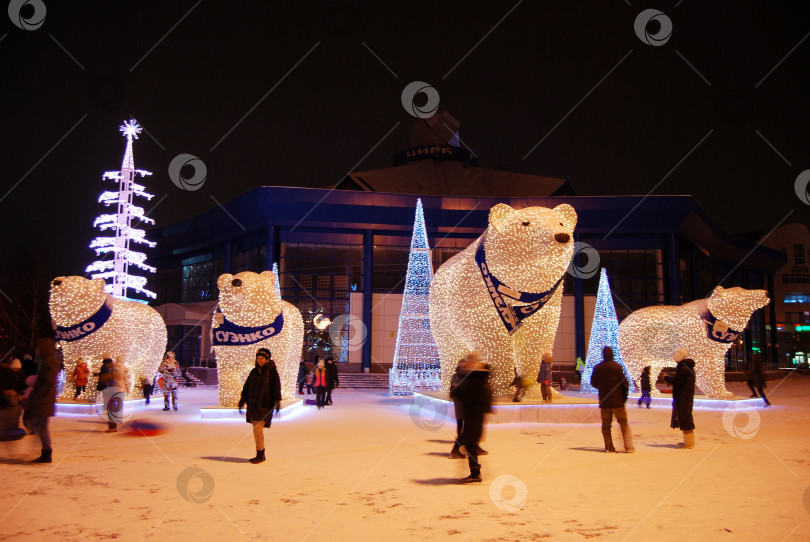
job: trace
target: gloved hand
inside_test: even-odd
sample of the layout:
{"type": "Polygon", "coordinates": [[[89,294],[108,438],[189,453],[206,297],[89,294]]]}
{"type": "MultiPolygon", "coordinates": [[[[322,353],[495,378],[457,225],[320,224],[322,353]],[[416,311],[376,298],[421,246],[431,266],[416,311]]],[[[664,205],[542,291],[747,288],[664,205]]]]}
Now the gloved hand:
{"type": "Polygon", "coordinates": [[[280,412],[280,400],[275,402],[275,411],[276,413],[280,412]]]}

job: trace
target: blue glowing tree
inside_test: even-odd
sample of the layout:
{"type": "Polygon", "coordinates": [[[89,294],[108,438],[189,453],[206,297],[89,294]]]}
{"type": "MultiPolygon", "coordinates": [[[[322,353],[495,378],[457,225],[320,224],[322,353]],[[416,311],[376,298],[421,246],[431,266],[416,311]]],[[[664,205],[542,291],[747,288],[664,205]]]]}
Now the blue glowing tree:
{"type": "Polygon", "coordinates": [[[594,315],[586,360],[586,365],[582,375],[581,391],[590,393],[598,391],[590,385],[590,380],[594,366],[602,361],[602,351],[604,346],[610,346],[614,353],[614,360],[621,365],[630,386],[630,392],[634,389],[633,381],[626,366],[623,362],[618,342],[619,325],[607,276],[606,270],[602,267],[594,315]]]}
{"type": "Polygon", "coordinates": [[[420,390],[437,390],[440,386],[440,364],[437,347],[431,333],[428,311],[429,303],[429,290],[433,275],[433,271],[421,200],[417,200],[414,225],[397,334],[393,367],[390,374],[390,394],[395,395],[408,395],[420,390]]]}

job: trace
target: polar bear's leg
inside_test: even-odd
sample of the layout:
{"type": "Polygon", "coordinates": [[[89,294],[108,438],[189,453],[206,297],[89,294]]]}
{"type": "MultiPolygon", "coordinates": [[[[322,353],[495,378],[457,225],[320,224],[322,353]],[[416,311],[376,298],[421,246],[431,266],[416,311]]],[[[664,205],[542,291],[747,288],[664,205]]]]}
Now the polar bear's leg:
{"type": "Polygon", "coordinates": [[[695,369],[696,373],[696,386],[710,399],[733,399],[735,395],[727,390],[725,384],[724,358],[713,358],[695,359],[696,363],[695,369]]]}

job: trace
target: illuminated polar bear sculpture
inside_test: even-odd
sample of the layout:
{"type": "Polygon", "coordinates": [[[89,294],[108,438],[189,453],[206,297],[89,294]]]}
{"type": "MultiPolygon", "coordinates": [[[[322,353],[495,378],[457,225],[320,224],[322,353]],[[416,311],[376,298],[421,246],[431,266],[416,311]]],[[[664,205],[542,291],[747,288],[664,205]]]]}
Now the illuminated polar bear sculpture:
{"type": "MultiPolygon", "coordinates": [[[[647,365],[651,366],[650,381],[655,383],[662,369],[676,366],[673,355],[677,349],[684,348],[695,362],[696,384],[710,399],[729,399],[735,396],[725,388],[725,355],[731,345],[744,330],[753,312],[769,303],[766,290],[747,290],[739,287],[725,288],[717,286],[709,298],[697,300],[680,306],[651,306],[632,312],[621,324],[619,330],[619,345],[623,359],[633,379],[639,381],[642,370],[647,365]]],[[[652,394],[661,395],[654,386],[652,394]]]]}
{"type": "MultiPolygon", "coordinates": [[[[519,375],[536,380],[543,352],[551,353],[560,316],[564,276],[574,253],[573,231],[577,220],[575,209],[565,203],[554,208],[532,207],[517,210],[505,204],[498,204],[490,210],[489,225],[484,234],[464,250],[445,262],[437,271],[431,285],[429,312],[431,329],[438,348],[442,370],[442,390],[447,391],[458,361],[472,351],[479,351],[481,360],[491,365],[490,383],[496,396],[509,392],[515,369],[519,375]]],[[[539,386],[532,386],[529,397],[539,396],[539,386]]]]}
{"type": "MultiPolygon", "coordinates": [[[[78,358],[83,358],[92,373],[99,372],[103,353],[109,353],[114,359],[121,355],[129,374],[130,384],[130,394],[134,397],[143,397],[141,378],[152,380],[160,363],[167,344],[167,331],[164,321],[157,311],[144,303],[117,299],[106,293],[104,279],[89,279],[78,276],[55,277],[51,284],[49,304],[51,317],[55,326],[56,339],[60,341],[63,353],[66,375],[72,375],[78,358]]],[[[90,399],[96,394],[96,378],[91,376],[85,391],[79,398],[90,399]]],[[[72,386],[66,386],[59,399],[73,398],[76,389],[72,386]]]]}
{"type": "Polygon", "coordinates": [[[255,353],[261,347],[269,349],[280,375],[283,399],[295,398],[297,374],[302,351],[304,331],[302,315],[296,307],[281,299],[275,287],[275,274],[271,271],[265,271],[259,274],[252,272],[242,272],[236,275],[224,274],[218,278],[219,300],[212,327],[214,350],[216,354],[218,373],[218,393],[220,406],[237,407],[243,385],[250,371],[255,365],[255,353]]]}

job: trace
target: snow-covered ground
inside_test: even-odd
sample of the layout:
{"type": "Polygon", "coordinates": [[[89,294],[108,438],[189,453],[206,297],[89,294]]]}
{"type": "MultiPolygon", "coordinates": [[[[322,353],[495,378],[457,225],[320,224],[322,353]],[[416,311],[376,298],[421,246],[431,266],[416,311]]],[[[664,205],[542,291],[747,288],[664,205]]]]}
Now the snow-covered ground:
{"type": "MultiPolygon", "coordinates": [[[[467,485],[456,482],[468,473],[466,461],[447,459],[456,427],[410,406],[411,400],[387,397],[380,392],[335,390],[335,406],[319,411],[311,406],[265,430],[268,461],[256,466],[245,461],[255,453],[249,424],[238,421],[201,421],[198,408],[215,403],[215,389],[180,389],[180,412],[161,412],[162,400],[134,413],[132,420],[152,420],[165,425],[165,433],[151,437],[105,432],[105,422],[97,416],[60,415],[52,420],[54,463],[46,466],[20,462],[38,456],[38,438],[0,444],[4,491],[0,500],[0,540],[193,540],[469,540],[520,541],[547,538],[567,540],[809,540],[810,531],[810,376],[794,375],[767,388],[774,407],[755,410],[751,416],[715,410],[695,411],[697,447],[693,450],[677,449],[680,433],[669,428],[669,407],[639,408],[628,402],[637,453],[603,454],[599,424],[490,424],[483,445],[491,454],[482,458],[484,483],[467,485]]],[[[729,389],[747,398],[746,385],[731,383],[729,389]]]]}

